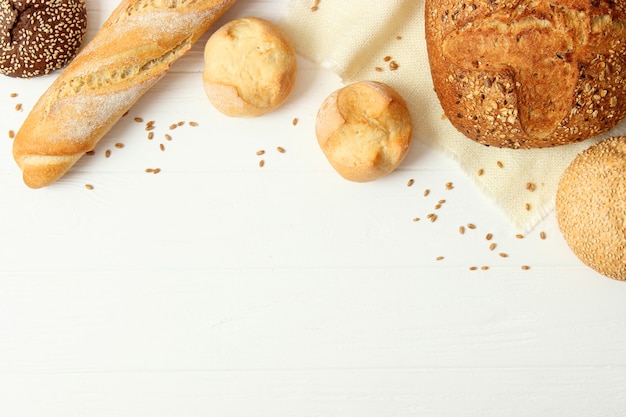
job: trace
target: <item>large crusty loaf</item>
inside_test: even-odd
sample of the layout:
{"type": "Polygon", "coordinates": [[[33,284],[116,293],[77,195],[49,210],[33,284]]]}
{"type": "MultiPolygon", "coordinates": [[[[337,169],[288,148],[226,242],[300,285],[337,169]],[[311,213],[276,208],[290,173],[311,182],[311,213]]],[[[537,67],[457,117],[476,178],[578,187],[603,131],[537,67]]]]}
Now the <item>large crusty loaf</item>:
{"type": "Polygon", "coordinates": [[[477,142],[493,146],[515,148],[534,148],[560,145],[583,140],[604,132],[615,126],[626,114],[626,2],[609,0],[473,0],[426,0],[426,38],[434,86],[448,119],[461,132],[477,142]]]}
{"type": "Polygon", "coordinates": [[[123,0],[110,16],[96,35],[65,69],[36,103],[14,139],[13,154],[18,166],[22,169],[24,182],[30,187],[37,188],[50,185],[62,176],[87,152],[93,149],[98,142],[135,102],[165,74],[175,60],[186,53],[197,40],[236,0],[123,0]]]}

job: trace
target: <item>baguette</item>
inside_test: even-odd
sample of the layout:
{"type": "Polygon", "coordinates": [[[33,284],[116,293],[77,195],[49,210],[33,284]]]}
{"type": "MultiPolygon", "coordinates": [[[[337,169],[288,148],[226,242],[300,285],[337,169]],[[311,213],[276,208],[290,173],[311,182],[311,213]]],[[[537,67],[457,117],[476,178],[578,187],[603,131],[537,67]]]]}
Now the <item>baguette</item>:
{"type": "Polygon", "coordinates": [[[122,0],[95,36],[56,79],[35,105],[16,135],[13,146],[13,156],[22,173],[25,184],[33,189],[50,185],[60,178],[87,152],[93,150],[97,143],[130,108],[160,79],[166,74],[174,61],[186,53],[194,43],[236,0],[122,0]]]}

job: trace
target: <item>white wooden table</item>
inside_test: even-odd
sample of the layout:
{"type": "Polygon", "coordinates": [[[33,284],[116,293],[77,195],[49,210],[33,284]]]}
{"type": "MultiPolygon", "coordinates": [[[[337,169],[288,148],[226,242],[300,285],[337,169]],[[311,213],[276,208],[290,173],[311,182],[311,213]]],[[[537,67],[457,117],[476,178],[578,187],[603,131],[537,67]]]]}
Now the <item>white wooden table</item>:
{"type": "MultiPolygon", "coordinates": [[[[86,156],[57,184],[37,191],[26,188],[13,161],[8,130],[15,130],[54,76],[28,80],[0,79],[0,417],[232,416],[277,417],[384,416],[536,416],[626,416],[626,284],[602,277],[581,264],[564,244],[553,214],[523,238],[450,160],[416,142],[401,169],[374,184],[352,184],[341,179],[327,163],[317,145],[313,128],[317,109],[325,97],[341,85],[337,77],[302,59],[294,95],[280,110],[258,119],[230,119],[213,110],[201,87],[202,50],[209,33],[173,69],[99,144],[93,156],[86,156]],[[145,122],[155,121],[154,139],[148,141],[145,122]],[[145,173],[147,168],[161,168],[159,174],[145,173]],[[437,213],[437,222],[428,221],[428,213],[437,213]]],[[[241,16],[255,16],[276,20],[284,13],[288,0],[241,0],[219,23],[241,16]]],[[[88,0],[91,37],[117,2],[88,0]]]]}

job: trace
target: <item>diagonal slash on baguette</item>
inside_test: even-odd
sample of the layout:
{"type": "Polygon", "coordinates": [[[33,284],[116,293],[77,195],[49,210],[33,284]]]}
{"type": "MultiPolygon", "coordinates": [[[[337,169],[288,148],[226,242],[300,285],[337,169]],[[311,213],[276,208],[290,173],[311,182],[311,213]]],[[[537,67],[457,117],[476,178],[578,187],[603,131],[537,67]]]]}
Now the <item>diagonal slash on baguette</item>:
{"type": "Polygon", "coordinates": [[[60,178],[87,152],[93,149],[99,141],[130,108],[161,78],[167,73],[173,63],[190,49],[195,42],[236,0],[123,0],[116,8],[93,39],[83,49],[57,78],[34,106],[16,135],[13,145],[13,156],[21,170],[25,184],[32,188],[39,188],[52,184],[60,178]]]}

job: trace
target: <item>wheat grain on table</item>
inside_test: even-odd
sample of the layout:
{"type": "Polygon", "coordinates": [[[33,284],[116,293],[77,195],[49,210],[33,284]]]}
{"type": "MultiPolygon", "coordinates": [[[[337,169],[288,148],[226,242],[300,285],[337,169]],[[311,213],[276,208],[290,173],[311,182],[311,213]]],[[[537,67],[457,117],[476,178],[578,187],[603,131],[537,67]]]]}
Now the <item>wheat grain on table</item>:
{"type": "MultiPolygon", "coordinates": [[[[11,156],[12,134],[56,75],[33,79],[0,78],[0,181],[3,192],[0,209],[0,415],[5,416],[325,416],[623,416],[626,409],[626,285],[595,274],[577,260],[563,240],[552,214],[530,232],[519,234],[452,161],[417,141],[397,172],[369,184],[354,184],[341,179],[329,166],[315,140],[314,125],[318,107],[328,95],[343,84],[337,76],[300,57],[297,84],[291,98],[277,111],[256,119],[229,119],[213,109],[201,90],[202,48],[209,32],[131,110],[58,184],[35,191],[25,186],[11,156]]],[[[217,24],[242,16],[262,17],[278,22],[288,6],[289,0],[239,1],[217,24]]],[[[88,0],[90,38],[115,5],[111,1],[88,0]]]]}

